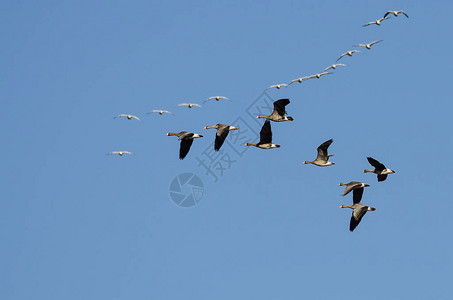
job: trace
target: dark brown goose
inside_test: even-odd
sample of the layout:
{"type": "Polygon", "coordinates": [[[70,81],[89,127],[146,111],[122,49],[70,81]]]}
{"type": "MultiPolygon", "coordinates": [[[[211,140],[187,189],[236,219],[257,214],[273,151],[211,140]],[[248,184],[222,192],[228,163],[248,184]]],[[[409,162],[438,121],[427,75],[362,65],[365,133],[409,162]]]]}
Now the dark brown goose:
{"type": "Polygon", "coordinates": [[[371,172],[377,174],[377,178],[379,182],[382,181],[384,181],[387,177],[388,173],[389,174],[397,173],[394,170],[388,169],[383,164],[376,160],[370,157],[367,157],[368,162],[375,168],[374,170],[366,169],[362,172],[364,173],[371,172]]]}
{"type": "Polygon", "coordinates": [[[285,116],[286,112],[285,107],[290,103],[290,99],[279,99],[273,103],[274,108],[272,114],[268,116],[260,115],[257,116],[257,118],[263,118],[274,121],[275,122],[289,121],[293,121],[294,119],[290,116],[285,116]]]}
{"type": "Polygon", "coordinates": [[[309,163],[319,166],[328,166],[336,164],[328,161],[329,157],[333,156],[333,154],[328,154],[327,150],[330,145],[333,141],[333,139],[331,139],[321,144],[317,149],[317,158],[313,161],[304,161],[303,164],[311,164],[309,163]]]}
{"type": "Polygon", "coordinates": [[[194,137],[195,138],[200,138],[204,136],[197,134],[191,132],[183,131],[182,132],[176,133],[170,133],[172,132],[165,134],[168,136],[177,136],[180,141],[181,141],[180,145],[179,158],[181,160],[185,158],[188,153],[193,142],[194,137]]]}
{"type": "Polygon", "coordinates": [[[358,226],[366,212],[369,211],[375,211],[376,209],[372,207],[367,206],[360,203],[355,203],[352,205],[341,205],[340,208],[349,208],[353,209],[352,215],[350,221],[350,226],[349,230],[352,232],[358,226]]]}
{"type": "Polygon", "coordinates": [[[215,141],[214,148],[215,151],[219,151],[219,150],[223,144],[230,130],[239,130],[237,129],[239,128],[228,125],[222,124],[215,124],[217,125],[210,126],[206,126],[202,129],[209,129],[213,128],[217,129],[215,141]]]}
{"type": "Polygon", "coordinates": [[[365,183],[354,181],[352,181],[348,183],[340,183],[339,186],[346,186],[346,187],[342,195],[343,197],[352,191],[353,191],[353,199],[354,203],[359,203],[361,199],[363,193],[364,187],[369,187],[370,185],[365,183]]]}
{"type": "Polygon", "coordinates": [[[280,147],[280,145],[274,144],[272,142],[272,136],[271,125],[269,120],[266,120],[260,132],[260,139],[259,143],[255,144],[256,143],[246,143],[245,146],[254,146],[263,149],[267,149],[276,148],[280,147]]]}

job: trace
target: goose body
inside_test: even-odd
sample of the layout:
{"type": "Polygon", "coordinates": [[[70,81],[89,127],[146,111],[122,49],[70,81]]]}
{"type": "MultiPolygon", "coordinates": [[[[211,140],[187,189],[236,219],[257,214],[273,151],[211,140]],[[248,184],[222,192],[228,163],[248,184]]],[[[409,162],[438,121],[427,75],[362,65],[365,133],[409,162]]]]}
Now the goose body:
{"type": "Polygon", "coordinates": [[[350,221],[350,225],[349,230],[352,232],[358,226],[366,212],[369,211],[375,211],[376,209],[372,207],[367,206],[360,203],[355,203],[352,205],[341,205],[340,208],[349,208],[353,209],[352,215],[350,221]]]}
{"type": "Polygon", "coordinates": [[[274,121],[275,122],[289,121],[293,121],[294,119],[290,116],[286,116],[286,112],[285,107],[290,103],[290,99],[279,99],[273,103],[274,109],[273,107],[273,111],[270,116],[259,115],[255,118],[263,118],[274,121]]]}
{"type": "Polygon", "coordinates": [[[172,132],[165,134],[168,136],[177,136],[180,141],[181,141],[180,145],[179,158],[181,160],[185,158],[188,153],[193,142],[194,138],[200,138],[204,136],[197,134],[191,132],[183,131],[178,133],[172,133],[172,132]]]}
{"type": "Polygon", "coordinates": [[[263,149],[267,149],[278,148],[281,146],[276,144],[272,143],[272,136],[271,125],[269,120],[266,120],[260,131],[260,139],[259,143],[246,143],[245,146],[254,146],[263,149]]]}
{"type": "Polygon", "coordinates": [[[225,140],[230,130],[238,130],[239,128],[231,126],[232,125],[219,124],[215,124],[217,125],[209,126],[205,126],[204,129],[209,129],[214,128],[212,129],[217,129],[215,141],[214,145],[214,149],[215,151],[219,151],[225,140]]]}
{"type": "Polygon", "coordinates": [[[382,181],[386,180],[388,174],[391,174],[396,173],[395,171],[387,168],[383,164],[376,160],[370,157],[367,157],[368,162],[374,167],[376,168],[372,170],[370,169],[366,169],[362,172],[365,173],[367,173],[368,172],[377,174],[377,178],[379,182],[382,181]]]}
{"type": "Polygon", "coordinates": [[[327,150],[330,145],[333,141],[333,139],[331,139],[321,144],[317,149],[317,156],[315,160],[313,161],[304,161],[303,164],[313,164],[317,166],[328,166],[336,164],[328,161],[329,157],[333,156],[333,154],[328,154],[327,150]]]}

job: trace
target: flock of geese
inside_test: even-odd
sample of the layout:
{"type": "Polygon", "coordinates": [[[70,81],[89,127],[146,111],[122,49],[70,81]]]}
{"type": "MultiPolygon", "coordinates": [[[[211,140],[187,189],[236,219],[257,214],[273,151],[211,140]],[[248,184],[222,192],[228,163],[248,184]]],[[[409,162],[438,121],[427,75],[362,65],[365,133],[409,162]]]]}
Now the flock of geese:
{"type": "MultiPolygon", "coordinates": [[[[270,115],[259,115],[255,118],[261,118],[266,119],[260,131],[260,139],[257,143],[247,142],[244,146],[253,146],[262,149],[269,149],[278,148],[281,146],[272,142],[272,136],[271,121],[276,122],[294,121],[292,117],[287,115],[286,106],[291,103],[287,98],[278,100],[273,103],[273,110],[270,115]]],[[[348,183],[340,183],[339,186],[346,186],[343,196],[353,192],[353,205],[341,205],[340,208],[348,208],[353,209],[349,229],[352,232],[358,225],[367,211],[375,211],[375,208],[360,203],[362,198],[364,188],[371,185],[356,181],[352,181],[348,183]]],[[[316,74],[297,78],[288,83],[275,84],[265,88],[268,89],[287,87],[295,83],[301,83],[306,80],[316,78],[318,79],[325,75],[333,74],[327,70],[334,70],[339,66],[343,67],[347,65],[337,62],[345,56],[351,56],[355,53],[361,53],[357,50],[349,50],[340,55],[335,64],[330,65],[321,72],[316,74]]],[[[178,133],[170,132],[165,135],[170,136],[176,136],[180,142],[179,153],[179,159],[184,159],[189,152],[195,138],[203,138],[203,135],[186,131],[182,131],[178,133]]],[[[329,139],[321,144],[317,149],[317,156],[315,160],[311,161],[304,161],[303,164],[312,164],[321,167],[331,166],[336,164],[334,162],[330,162],[329,159],[334,154],[328,154],[328,148],[333,143],[333,139],[329,139]]],[[[206,126],[202,129],[216,129],[216,133],[214,145],[214,150],[219,151],[228,135],[230,131],[240,129],[234,126],[219,123],[211,126],[206,126]]],[[[373,173],[377,175],[378,182],[385,181],[388,175],[396,172],[387,168],[382,163],[371,157],[367,157],[368,161],[375,169],[365,169],[362,173],[373,173]]],[[[368,23],[362,26],[378,25],[379,26],[392,15],[396,17],[401,13],[408,18],[408,15],[402,10],[399,11],[387,11],[382,18],[376,20],[368,23]]],[[[353,45],[370,50],[373,45],[382,42],[382,40],[377,40],[369,43],[353,45]]],[[[125,118],[129,120],[136,119],[134,120],[141,121],[139,117],[129,114],[121,114],[113,118],[125,118]]],[[[156,113],[160,115],[173,113],[167,110],[156,109],[147,113],[150,114],[156,113]]],[[[223,96],[213,96],[206,99],[204,102],[212,100],[218,101],[223,100],[231,100],[223,96]]],[[[177,106],[184,106],[190,108],[197,107],[201,108],[202,106],[196,103],[181,103],[177,106]]],[[[125,154],[132,154],[132,152],[126,151],[113,151],[106,154],[123,156],[125,154]]]]}

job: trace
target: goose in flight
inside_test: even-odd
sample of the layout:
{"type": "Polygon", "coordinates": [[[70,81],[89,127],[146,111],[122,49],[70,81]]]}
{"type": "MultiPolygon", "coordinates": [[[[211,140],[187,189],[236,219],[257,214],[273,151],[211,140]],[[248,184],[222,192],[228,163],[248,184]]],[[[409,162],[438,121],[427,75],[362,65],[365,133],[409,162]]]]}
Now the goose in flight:
{"type": "Polygon", "coordinates": [[[343,197],[352,191],[353,191],[353,202],[355,203],[359,203],[362,197],[363,191],[364,191],[364,187],[369,187],[370,185],[365,183],[354,181],[352,181],[348,183],[340,183],[339,186],[346,186],[346,187],[342,195],[343,197]]]}
{"type": "Polygon", "coordinates": [[[380,26],[382,21],[390,18],[386,16],[384,17],[379,19],[368,23],[363,25],[362,27],[368,26],[371,25],[376,25],[380,26]]]}
{"type": "Polygon", "coordinates": [[[353,46],[359,47],[363,47],[369,50],[371,49],[371,45],[372,46],[382,41],[383,40],[379,40],[366,44],[357,44],[353,46]]]}
{"type": "Polygon", "coordinates": [[[332,72],[320,72],[322,73],[318,73],[313,75],[308,76],[309,79],[314,78],[318,78],[318,79],[322,76],[329,74],[332,74],[332,72]]]}
{"type": "Polygon", "coordinates": [[[359,224],[363,217],[366,213],[368,211],[373,211],[377,210],[373,207],[370,207],[357,202],[356,204],[355,201],[353,205],[341,205],[340,208],[349,208],[353,209],[352,215],[350,221],[350,225],[349,230],[352,232],[359,224]]]}
{"type": "Polygon", "coordinates": [[[178,133],[172,133],[172,132],[165,134],[168,136],[177,136],[180,141],[181,141],[180,145],[179,158],[181,160],[185,158],[188,153],[193,142],[194,138],[200,138],[204,136],[197,134],[191,132],[183,131],[178,133]]]}
{"type": "Polygon", "coordinates": [[[215,99],[217,101],[221,100],[219,99],[230,100],[229,98],[222,96],[211,96],[213,97],[209,97],[203,102],[207,102],[207,101],[215,99]]]}
{"type": "Polygon", "coordinates": [[[188,106],[186,107],[191,108],[195,106],[195,107],[199,107],[201,108],[202,106],[198,104],[194,103],[181,103],[177,105],[180,106],[188,106]]]}
{"type": "Polygon", "coordinates": [[[310,77],[308,76],[304,76],[306,77],[300,77],[293,80],[288,84],[288,86],[295,82],[303,83],[301,82],[304,80],[310,79],[310,77]]]}
{"type": "Polygon", "coordinates": [[[266,89],[266,90],[274,88],[279,89],[282,87],[286,87],[290,85],[288,84],[275,84],[277,85],[272,85],[267,88],[266,89]]]}
{"type": "Polygon", "coordinates": [[[303,164],[311,164],[309,163],[319,166],[328,166],[336,164],[328,161],[329,157],[333,156],[333,154],[328,154],[327,150],[330,145],[333,141],[333,139],[331,139],[321,144],[317,149],[317,158],[313,161],[304,161],[303,164]]]}
{"type": "Polygon", "coordinates": [[[375,168],[374,170],[366,169],[362,172],[365,173],[369,172],[377,174],[377,178],[379,182],[382,181],[384,181],[387,177],[388,174],[396,173],[394,170],[388,169],[385,167],[385,165],[376,160],[371,157],[367,157],[368,162],[375,168]]]}
{"type": "Polygon", "coordinates": [[[396,17],[400,14],[401,14],[405,15],[408,19],[409,18],[407,14],[403,11],[402,10],[398,11],[387,11],[384,16],[384,18],[390,14],[392,14],[396,17]]]}
{"type": "Polygon", "coordinates": [[[338,64],[333,64],[322,71],[324,72],[330,69],[335,69],[339,66],[346,66],[346,64],[341,64],[342,63],[338,64]]]}
{"type": "Polygon", "coordinates": [[[158,113],[159,115],[163,115],[165,113],[169,114],[173,114],[172,112],[165,110],[153,110],[149,112],[146,114],[158,113]]]}
{"type": "Polygon", "coordinates": [[[295,120],[290,116],[286,116],[285,114],[286,114],[285,106],[289,104],[291,100],[287,99],[279,99],[273,103],[274,109],[273,107],[273,111],[270,116],[259,115],[255,118],[263,118],[277,122],[287,121],[291,121],[295,120]]]}
{"type": "Polygon", "coordinates": [[[202,129],[210,129],[212,128],[217,129],[215,141],[214,145],[214,149],[215,151],[219,151],[229,133],[229,131],[234,130],[238,130],[239,128],[231,126],[232,125],[219,124],[215,124],[217,125],[210,126],[206,126],[202,129]]]}
{"type": "Polygon", "coordinates": [[[116,118],[114,119],[124,117],[128,119],[128,120],[135,119],[139,121],[141,121],[137,116],[128,114],[121,114],[119,115],[113,118],[116,118]]]}
{"type": "Polygon", "coordinates": [[[337,60],[337,62],[343,57],[347,55],[350,56],[352,56],[353,53],[360,53],[360,51],[356,50],[350,50],[346,52],[341,55],[337,60]]]}
{"type": "Polygon", "coordinates": [[[125,154],[131,154],[129,155],[134,154],[128,151],[113,151],[106,154],[109,155],[116,155],[123,156],[125,154]]]}
{"type": "Polygon", "coordinates": [[[259,143],[255,144],[256,143],[246,143],[245,146],[254,146],[263,149],[279,148],[280,146],[281,145],[273,144],[272,141],[272,136],[271,125],[269,120],[266,120],[260,131],[260,139],[259,143]]]}

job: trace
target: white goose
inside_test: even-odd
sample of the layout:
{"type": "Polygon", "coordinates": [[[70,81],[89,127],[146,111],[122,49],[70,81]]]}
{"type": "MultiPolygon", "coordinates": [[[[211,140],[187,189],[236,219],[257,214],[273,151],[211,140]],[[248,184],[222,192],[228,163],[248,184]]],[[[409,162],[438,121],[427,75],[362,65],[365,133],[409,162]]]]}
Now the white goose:
{"type": "Polygon", "coordinates": [[[390,18],[386,16],[382,18],[368,23],[363,25],[362,27],[363,27],[371,25],[376,25],[380,26],[382,21],[390,18]]]}
{"type": "Polygon", "coordinates": [[[158,113],[159,115],[163,115],[165,113],[169,114],[173,114],[172,112],[165,110],[153,110],[149,112],[146,114],[158,113]]]}
{"type": "Polygon", "coordinates": [[[139,121],[141,121],[137,116],[128,114],[121,114],[119,115],[113,118],[116,118],[114,119],[124,117],[128,119],[128,120],[135,119],[139,121]]]}
{"type": "Polygon", "coordinates": [[[387,15],[392,14],[396,17],[400,14],[402,14],[406,16],[408,18],[409,18],[407,14],[403,11],[402,10],[398,11],[387,11],[384,16],[384,19],[387,15]]]}
{"type": "Polygon", "coordinates": [[[350,50],[346,52],[341,55],[337,60],[337,62],[343,57],[347,55],[350,56],[351,56],[355,53],[360,53],[360,51],[356,50],[350,50]]]}
{"type": "Polygon", "coordinates": [[[128,151],[113,151],[106,154],[107,155],[116,155],[123,156],[125,154],[130,154],[130,155],[134,154],[128,151]]]}
{"type": "Polygon", "coordinates": [[[266,89],[266,90],[274,88],[279,89],[282,87],[286,87],[290,85],[288,84],[275,84],[277,85],[272,85],[267,88],[266,89]]]}
{"type": "Polygon", "coordinates": [[[346,66],[346,64],[342,64],[341,63],[337,64],[333,64],[330,66],[324,69],[323,72],[324,72],[330,69],[335,69],[339,66],[346,66]]]}
{"type": "Polygon", "coordinates": [[[383,40],[379,40],[366,44],[357,44],[353,46],[359,47],[363,47],[369,50],[371,49],[371,45],[372,46],[382,41],[383,40]]]}
{"type": "Polygon", "coordinates": [[[201,108],[202,106],[198,104],[194,103],[181,103],[177,105],[180,106],[188,106],[186,107],[191,108],[195,106],[195,107],[199,107],[201,108]]]}

